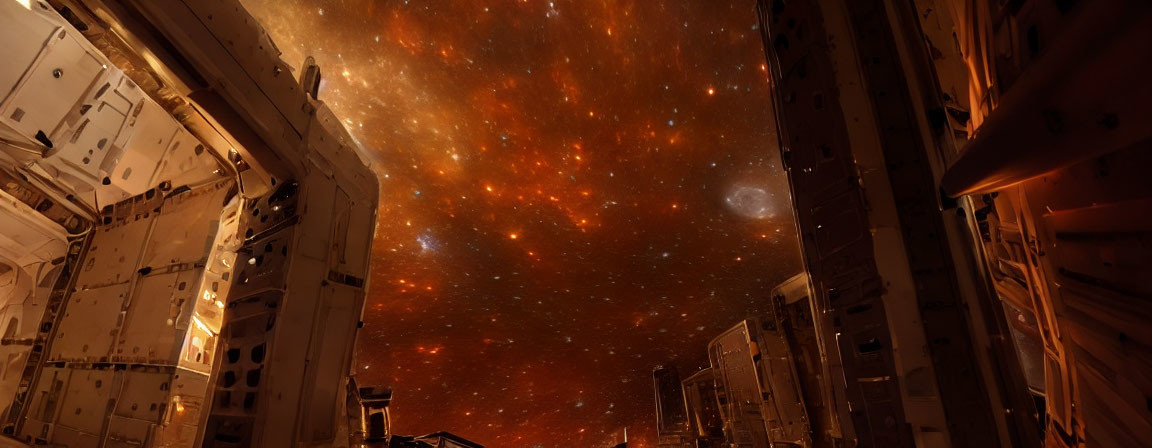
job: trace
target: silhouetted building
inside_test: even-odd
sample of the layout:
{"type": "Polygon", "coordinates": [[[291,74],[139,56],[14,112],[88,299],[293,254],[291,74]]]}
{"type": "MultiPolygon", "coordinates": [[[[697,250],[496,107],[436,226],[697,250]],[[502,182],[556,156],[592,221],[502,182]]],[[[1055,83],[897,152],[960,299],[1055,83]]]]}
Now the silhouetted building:
{"type": "Polygon", "coordinates": [[[386,441],[391,431],[389,408],[392,397],[392,389],[385,387],[358,387],[354,377],[349,384],[349,424],[352,444],[378,444],[386,441]]]}
{"type": "Polygon", "coordinates": [[[661,366],[654,369],[653,374],[657,419],[658,446],[670,448],[691,447],[691,435],[681,380],[675,366],[661,366]]]}
{"type": "Polygon", "coordinates": [[[716,387],[712,368],[706,368],[684,379],[682,383],[690,430],[697,447],[719,447],[725,442],[724,425],[720,412],[716,392],[716,387]]]}
{"type": "Polygon", "coordinates": [[[760,352],[754,339],[754,331],[758,330],[758,321],[745,320],[713,339],[708,346],[708,352],[714,375],[719,409],[724,425],[724,431],[727,441],[734,447],[766,447],[770,443],[761,404],[763,399],[761,383],[753,357],[759,357],[760,352]]]}
{"type": "Polygon", "coordinates": [[[447,432],[438,432],[422,436],[391,436],[387,448],[484,448],[484,446],[447,432]]]}
{"type": "Polygon", "coordinates": [[[807,411],[809,430],[813,446],[822,448],[844,446],[846,440],[851,440],[851,426],[841,423],[848,420],[848,411],[840,362],[840,353],[834,333],[830,331],[832,324],[826,314],[813,314],[819,308],[811,302],[811,287],[806,274],[798,274],[778,286],[772,291],[768,317],[786,342],[804,405],[807,411]]]}

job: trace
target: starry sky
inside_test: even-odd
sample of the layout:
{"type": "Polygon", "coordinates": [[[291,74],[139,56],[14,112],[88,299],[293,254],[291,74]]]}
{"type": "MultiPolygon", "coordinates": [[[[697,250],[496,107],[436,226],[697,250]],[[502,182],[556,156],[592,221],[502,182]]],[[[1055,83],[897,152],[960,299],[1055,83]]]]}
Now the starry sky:
{"type": "Polygon", "coordinates": [[[707,341],[741,319],[764,311],[770,288],[800,270],[786,187],[779,165],[766,69],[752,0],[244,0],[248,9],[265,24],[289,63],[299,67],[305,56],[314,55],[325,73],[321,93],[368,152],[381,181],[381,199],[369,296],[356,364],[360,383],[393,386],[393,425],[398,434],[423,434],[444,429],[493,447],[602,447],[619,441],[626,426],[633,446],[654,447],[656,436],[651,372],[655,366],[672,362],[685,375],[705,366],[707,341]]]}

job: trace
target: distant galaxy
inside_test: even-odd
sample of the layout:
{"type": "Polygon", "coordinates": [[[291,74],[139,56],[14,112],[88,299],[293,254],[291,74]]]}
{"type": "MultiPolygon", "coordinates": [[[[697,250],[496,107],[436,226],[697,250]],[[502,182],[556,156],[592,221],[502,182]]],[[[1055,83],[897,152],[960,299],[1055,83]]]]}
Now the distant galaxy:
{"type": "Polygon", "coordinates": [[[732,189],[725,199],[726,203],[730,209],[738,214],[749,218],[760,219],[768,218],[773,216],[772,194],[763,188],[747,186],[740,186],[732,189]]]}
{"type": "Polygon", "coordinates": [[[298,67],[309,54],[317,59],[325,76],[320,98],[328,102],[368,153],[382,187],[368,302],[355,363],[359,384],[394,387],[393,428],[403,435],[447,430],[492,447],[610,447],[627,427],[632,448],[656,446],[651,369],[673,363],[686,375],[707,365],[706,343],[740,319],[763,312],[772,287],[801,270],[790,216],[786,212],[786,183],[779,168],[766,67],[753,0],[451,0],[243,0],[271,34],[286,61],[298,67]]]}

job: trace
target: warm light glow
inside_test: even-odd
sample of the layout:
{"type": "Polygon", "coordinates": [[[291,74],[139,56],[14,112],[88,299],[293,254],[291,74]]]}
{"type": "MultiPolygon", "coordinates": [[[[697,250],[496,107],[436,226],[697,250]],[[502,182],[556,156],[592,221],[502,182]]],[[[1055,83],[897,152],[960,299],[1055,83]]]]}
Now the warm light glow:
{"type": "Polygon", "coordinates": [[[707,94],[710,95],[710,96],[715,94],[715,92],[714,88],[708,88],[707,90],[707,94]]]}
{"type": "Polygon", "coordinates": [[[510,239],[515,240],[519,238],[519,235],[515,233],[508,234],[510,239]]]}
{"type": "Polygon", "coordinates": [[[27,9],[31,10],[31,0],[16,0],[16,1],[27,9]]]}
{"type": "Polygon", "coordinates": [[[198,317],[194,315],[192,319],[195,325],[202,330],[211,334],[215,335],[215,332],[202,322],[198,317]]]}

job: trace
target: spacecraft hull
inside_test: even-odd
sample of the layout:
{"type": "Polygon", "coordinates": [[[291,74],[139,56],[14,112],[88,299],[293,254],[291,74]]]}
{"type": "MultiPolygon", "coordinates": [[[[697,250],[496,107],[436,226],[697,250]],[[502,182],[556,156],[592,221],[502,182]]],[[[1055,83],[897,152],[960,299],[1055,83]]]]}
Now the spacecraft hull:
{"type": "Polygon", "coordinates": [[[349,388],[354,345],[363,306],[379,188],[357,145],[326,105],[299,85],[264,30],[237,2],[127,1],[0,1],[4,95],[0,100],[0,164],[6,181],[0,208],[0,261],[13,286],[3,291],[6,360],[0,390],[4,397],[3,432],[12,441],[77,447],[120,446],[348,446],[364,420],[350,418],[349,388]]]}

